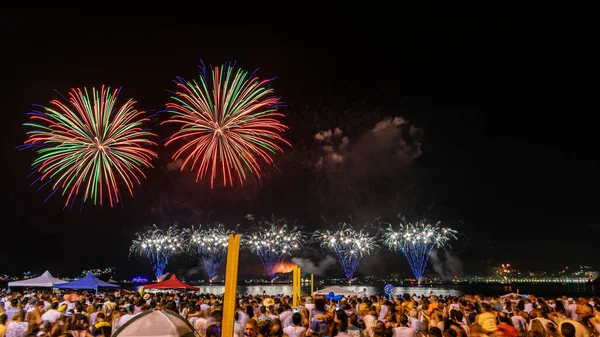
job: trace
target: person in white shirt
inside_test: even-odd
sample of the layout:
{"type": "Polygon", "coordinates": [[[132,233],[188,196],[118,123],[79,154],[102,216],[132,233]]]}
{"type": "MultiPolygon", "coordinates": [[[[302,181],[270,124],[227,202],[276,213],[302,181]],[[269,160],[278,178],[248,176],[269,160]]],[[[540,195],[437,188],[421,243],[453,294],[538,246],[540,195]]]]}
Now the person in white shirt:
{"type": "Polygon", "coordinates": [[[568,305],[566,308],[567,316],[571,318],[572,320],[577,321],[578,317],[577,310],[577,304],[574,300],[573,298],[569,298],[568,301],[568,305]]]}
{"type": "Polygon", "coordinates": [[[237,314],[237,318],[236,320],[240,325],[242,327],[242,331],[246,323],[249,318],[248,314],[241,308],[243,307],[238,306],[236,309],[237,314]]]}
{"type": "Polygon", "coordinates": [[[205,301],[202,301],[201,305],[200,303],[200,310],[205,312],[206,314],[210,309],[211,308],[205,301]]]}
{"type": "Polygon", "coordinates": [[[377,321],[375,317],[376,313],[373,307],[368,312],[368,314],[363,317],[363,321],[365,325],[365,329],[364,331],[368,336],[373,337],[374,333],[373,329],[376,325],[377,321]]]}
{"type": "Polygon", "coordinates": [[[98,304],[96,304],[95,307],[96,308],[95,312],[91,313],[90,316],[90,326],[94,327],[93,326],[97,323],[97,315],[102,312],[102,305],[98,304]]]}
{"type": "Polygon", "coordinates": [[[76,303],[65,300],[59,304],[59,307],[63,305],[67,306],[66,307],[66,311],[74,310],[75,308],[76,303]]]}
{"type": "Polygon", "coordinates": [[[386,300],[382,303],[381,303],[379,312],[377,320],[385,323],[386,321],[386,317],[388,313],[389,308],[387,307],[392,304],[388,301],[386,300]]]}
{"type": "Polygon", "coordinates": [[[413,329],[418,333],[420,333],[422,329],[422,323],[418,318],[418,310],[415,308],[413,308],[409,310],[409,314],[408,321],[409,319],[408,327],[412,328],[413,329]]]}
{"type": "Polygon", "coordinates": [[[206,318],[206,313],[205,311],[201,311],[200,310],[199,315],[194,323],[194,327],[199,337],[205,337],[206,333],[206,330],[208,322],[206,318]]]}
{"type": "Polygon", "coordinates": [[[511,319],[513,324],[517,330],[522,328],[522,331],[527,331],[528,325],[527,320],[522,316],[521,315],[520,310],[515,307],[513,310],[513,316],[511,316],[511,319]]]}
{"type": "Polygon", "coordinates": [[[243,326],[239,323],[238,318],[238,317],[240,313],[241,312],[237,311],[234,314],[234,326],[233,333],[234,331],[234,336],[243,337],[243,326]]]}
{"type": "Polygon", "coordinates": [[[306,327],[302,326],[302,315],[298,312],[294,313],[293,312],[291,319],[292,325],[283,328],[283,332],[289,336],[290,337],[305,337],[307,331],[306,327]]]}
{"type": "Polygon", "coordinates": [[[52,306],[52,302],[50,301],[46,298],[44,301],[44,309],[43,307],[44,312],[48,311],[51,307],[52,306]]]}
{"type": "Polygon", "coordinates": [[[309,321],[312,317],[312,313],[315,308],[315,304],[313,303],[313,299],[311,296],[307,296],[305,299],[304,309],[305,308],[306,308],[309,314],[308,320],[309,318],[309,321]]]}
{"type": "Polygon", "coordinates": [[[110,295],[105,298],[106,300],[103,304],[102,309],[105,314],[108,315],[112,314],[112,312],[116,309],[117,305],[115,301],[115,297],[112,295],[110,295]]]}
{"type": "Polygon", "coordinates": [[[51,305],[50,309],[41,315],[41,321],[53,324],[61,317],[61,313],[58,310],[59,305],[58,302],[53,302],[51,305]]]}
{"type": "Polygon", "coordinates": [[[403,314],[399,316],[399,325],[395,328],[392,329],[392,336],[395,337],[416,337],[417,333],[415,329],[408,327],[408,317],[403,314]]]}
{"type": "Polygon", "coordinates": [[[120,317],[115,328],[117,329],[121,327],[136,315],[134,314],[133,313],[133,306],[131,305],[127,305],[125,309],[126,311],[126,313],[120,317]]]}
{"type": "Polygon", "coordinates": [[[292,325],[292,319],[293,313],[292,308],[288,305],[286,305],[284,309],[286,309],[278,315],[281,322],[282,327],[287,327],[291,325],[292,325]]]}

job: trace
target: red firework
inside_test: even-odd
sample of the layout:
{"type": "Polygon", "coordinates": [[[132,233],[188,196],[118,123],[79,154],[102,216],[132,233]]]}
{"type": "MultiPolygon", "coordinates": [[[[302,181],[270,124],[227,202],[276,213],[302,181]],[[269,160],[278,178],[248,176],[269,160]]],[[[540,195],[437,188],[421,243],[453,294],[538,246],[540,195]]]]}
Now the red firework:
{"type": "Polygon", "coordinates": [[[175,123],[180,125],[180,129],[172,135],[166,143],[167,146],[177,141],[182,143],[173,156],[173,160],[183,159],[182,170],[189,165],[191,170],[197,170],[196,181],[210,174],[210,187],[214,188],[214,182],[219,173],[222,177],[224,186],[233,186],[236,177],[242,185],[247,178],[247,173],[251,173],[259,179],[263,164],[273,165],[273,154],[284,151],[278,144],[289,144],[282,136],[287,127],[277,119],[284,115],[277,111],[282,104],[278,97],[272,96],[273,90],[267,86],[272,80],[261,80],[245,71],[227,64],[221,67],[213,67],[209,77],[206,67],[201,67],[200,81],[188,81],[178,78],[176,82],[179,89],[172,98],[173,102],[166,103],[167,111],[173,114],[165,123],[175,123]]]}

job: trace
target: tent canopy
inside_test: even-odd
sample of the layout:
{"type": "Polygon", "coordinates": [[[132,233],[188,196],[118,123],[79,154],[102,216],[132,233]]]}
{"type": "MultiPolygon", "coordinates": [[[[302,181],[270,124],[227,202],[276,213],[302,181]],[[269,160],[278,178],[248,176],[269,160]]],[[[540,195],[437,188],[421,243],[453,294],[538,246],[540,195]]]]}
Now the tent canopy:
{"type": "Polygon", "coordinates": [[[120,288],[120,286],[112,283],[105,282],[99,279],[92,274],[89,274],[84,277],[80,279],[71,282],[65,283],[60,284],[55,286],[55,288],[68,289],[92,289],[96,290],[100,288],[120,288]]]}
{"type": "Polygon", "coordinates": [[[29,279],[18,281],[9,282],[7,287],[46,287],[51,288],[56,285],[66,283],[66,281],[55,278],[51,275],[49,271],[45,271],[43,274],[37,277],[29,279]]]}
{"type": "Polygon", "coordinates": [[[336,295],[343,295],[347,296],[358,295],[355,291],[338,286],[331,286],[333,287],[329,287],[316,291],[315,290],[315,294],[322,295],[327,295],[331,292],[332,292],[336,295]]]}
{"type": "Polygon", "coordinates": [[[516,293],[510,293],[506,294],[500,297],[503,299],[509,298],[513,298],[524,297],[520,294],[516,293]]]}
{"type": "Polygon", "coordinates": [[[168,310],[148,310],[135,316],[128,321],[113,334],[113,337],[195,337],[195,329],[188,321],[175,312],[168,310]]]}
{"type": "Polygon", "coordinates": [[[179,280],[176,275],[172,275],[170,278],[164,281],[155,283],[154,284],[144,285],[144,289],[185,289],[195,291],[199,291],[199,287],[192,286],[179,280]]]}

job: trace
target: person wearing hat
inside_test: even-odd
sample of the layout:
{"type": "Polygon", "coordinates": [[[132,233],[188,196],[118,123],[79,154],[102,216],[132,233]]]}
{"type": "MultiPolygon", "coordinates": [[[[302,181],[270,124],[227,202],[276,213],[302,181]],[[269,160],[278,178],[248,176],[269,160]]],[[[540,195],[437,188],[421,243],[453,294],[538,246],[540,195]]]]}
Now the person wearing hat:
{"type": "Polygon", "coordinates": [[[273,298],[269,297],[268,297],[264,299],[263,298],[262,305],[268,307],[274,306],[275,303],[273,298]]]}
{"type": "Polygon", "coordinates": [[[266,306],[267,310],[267,314],[271,320],[278,318],[278,316],[277,312],[275,308],[276,303],[274,299],[269,297],[263,301],[263,306],[266,306]]]}

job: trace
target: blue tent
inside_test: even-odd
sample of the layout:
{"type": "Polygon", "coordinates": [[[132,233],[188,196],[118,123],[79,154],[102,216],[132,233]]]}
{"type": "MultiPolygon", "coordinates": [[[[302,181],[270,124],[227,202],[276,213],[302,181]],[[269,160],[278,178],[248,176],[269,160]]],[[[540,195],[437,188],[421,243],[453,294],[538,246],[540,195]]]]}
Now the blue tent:
{"type": "Polygon", "coordinates": [[[116,284],[105,282],[99,279],[92,274],[88,274],[88,275],[82,278],[68,283],[57,284],[53,287],[61,289],[90,289],[97,290],[103,288],[120,288],[120,286],[116,284]]]}

